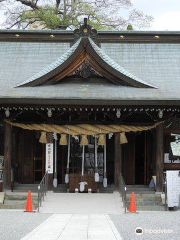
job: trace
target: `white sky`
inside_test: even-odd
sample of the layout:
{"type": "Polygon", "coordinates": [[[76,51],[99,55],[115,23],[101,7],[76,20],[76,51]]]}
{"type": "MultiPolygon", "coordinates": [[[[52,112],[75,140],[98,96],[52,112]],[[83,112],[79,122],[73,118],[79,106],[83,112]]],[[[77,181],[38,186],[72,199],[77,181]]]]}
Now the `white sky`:
{"type": "MultiPolygon", "coordinates": [[[[159,30],[180,31],[180,0],[132,0],[134,7],[135,8],[142,11],[147,14],[151,15],[154,17],[154,21],[151,25],[151,28],[147,29],[148,30],[159,30]]],[[[4,18],[3,12],[0,12],[0,24],[3,22],[4,18]]]]}
{"type": "Polygon", "coordinates": [[[154,21],[151,26],[150,30],[159,30],[180,31],[180,0],[132,0],[132,2],[135,8],[142,11],[147,14],[151,15],[154,17],[154,21]]]}

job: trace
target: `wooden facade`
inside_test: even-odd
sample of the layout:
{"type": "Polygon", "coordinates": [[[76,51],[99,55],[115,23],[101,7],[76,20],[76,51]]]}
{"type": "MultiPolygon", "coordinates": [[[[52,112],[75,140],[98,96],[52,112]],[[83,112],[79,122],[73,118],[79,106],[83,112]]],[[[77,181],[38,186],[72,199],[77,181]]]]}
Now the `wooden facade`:
{"type": "MultiPolygon", "coordinates": [[[[121,145],[120,144],[119,134],[115,134],[111,139],[107,139],[107,172],[108,184],[114,184],[118,189],[119,182],[118,182],[120,173],[122,173],[127,185],[136,185],[134,184],[148,185],[153,175],[156,175],[157,179],[157,190],[161,192],[162,186],[162,173],[166,170],[174,170],[179,169],[179,163],[164,163],[164,153],[170,153],[170,143],[174,139],[169,135],[173,132],[176,132],[176,129],[170,130],[165,130],[165,125],[161,124],[156,129],[146,132],[131,133],[127,134],[128,143],[121,145]]],[[[4,144],[4,149],[1,154],[4,154],[4,189],[12,189],[12,183],[31,184],[40,182],[45,172],[45,144],[39,143],[40,132],[18,129],[5,123],[4,130],[1,134],[1,148],[4,144]],[[14,173],[14,177],[12,181],[12,169],[14,173]]],[[[66,171],[67,157],[67,146],[58,146],[57,153],[57,178],[59,184],[64,184],[64,180],[66,171]]],[[[75,146],[71,148],[71,152],[72,161],[70,165],[71,183],[72,186],[77,186],[78,174],[81,170],[81,149],[77,150],[75,146]],[[77,160],[77,152],[79,152],[79,160],[77,160]],[[72,183],[74,176],[77,180],[72,183]]],[[[53,174],[50,177],[50,188],[52,188],[53,174]]],[[[97,186],[93,185],[92,190],[97,191],[97,186]]],[[[86,153],[89,151],[86,148],[86,153]]]]}
{"type": "MultiPolygon", "coordinates": [[[[159,193],[162,189],[162,173],[167,170],[180,169],[178,158],[173,156],[170,147],[170,142],[175,141],[170,133],[180,133],[180,100],[174,93],[180,81],[177,79],[173,86],[172,79],[166,79],[166,75],[173,77],[172,68],[161,64],[168,61],[159,60],[166,52],[171,53],[171,49],[165,49],[165,53],[154,57],[158,53],[157,49],[173,45],[177,46],[179,37],[176,33],[168,34],[160,31],[158,41],[154,33],[138,32],[98,32],[85,23],[76,31],[54,31],[54,38],[49,37],[50,32],[19,32],[19,37],[14,40],[14,32],[0,32],[0,41],[16,47],[12,51],[17,58],[18,66],[22,71],[18,76],[15,71],[10,78],[6,72],[14,70],[5,68],[13,58],[9,57],[4,67],[1,81],[5,91],[0,98],[0,115],[1,119],[0,140],[0,155],[4,157],[4,172],[3,185],[0,181],[0,191],[12,189],[15,183],[28,184],[39,183],[46,172],[46,157],[45,144],[39,143],[41,132],[26,130],[12,126],[6,122],[7,119],[13,122],[28,124],[40,124],[44,123],[62,125],[91,124],[137,126],[150,126],[158,122],[163,122],[152,130],[126,133],[128,143],[120,144],[119,132],[106,137],[107,179],[110,186],[114,184],[118,189],[120,173],[122,174],[127,185],[148,185],[155,174],[157,182],[156,189],[159,193]],[[27,51],[23,56],[17,54],[24,54],[17,49],[21,43],[28,44],[32,47],[33,59],[27,51]],[[152,65],[152,57],[159,64],[156,71],[156,66],[152,65]],[[27,60],[29,72],[22,61],[23,57],[27,60]],[[169,154],[170,161],[165,163],[165,154],[169,154]],[[169,69],[169,73],[163,76],[165,69],[169,69]],[[144,50],[138,55],[141,48],[147,50],[148,55],[144,50]],[[167,86],[162,85],[162,81],[166,81],[167,86]],[[3,85],[5,77],[7,84],[3,85]],[[15,82],[9,83],[13,78],[15,82]],[[153,56],[148,56],[150,51],[153,56]],[[23,78],[27,70],[27,76],[23,78]],[[38,49],[33,51],[33,47],[38,49]],[[116,50],[121,51],[116,54],[116,50]],[[146,71],[151,72],[146,75],[146,71]],[[168,90],[172,85],[172,89],[168,90]]],[[[69,172],[70,176],[70,190],[77,188],[80,177],[82,149],[72,137],[71,144],[71,151],[69,172]]],[[[57,145],[57,176],[58,184],[64,184],[66,171],[68,147],[57,145]]],[[[85,178],[94,192],[98,190],[99,185],[92,181],[95,167],[93,162],[91,167],[85,167],[85,178]]],[[[94,140],[89,139],[91,147],[85,146],[85,159],[94,154],[94,140]]],[[[54,172],[49,177],[49,189],[53,189],[54,172]]],[[[52,133],[47,133],[48,143],[54,142],[52,133]]],[[[99,165],[99,171],[103,177],[104,166],[102,161],[99,165]]],[[[98,146],[98,155],[103,157],[103,148],[98,146]]]]}

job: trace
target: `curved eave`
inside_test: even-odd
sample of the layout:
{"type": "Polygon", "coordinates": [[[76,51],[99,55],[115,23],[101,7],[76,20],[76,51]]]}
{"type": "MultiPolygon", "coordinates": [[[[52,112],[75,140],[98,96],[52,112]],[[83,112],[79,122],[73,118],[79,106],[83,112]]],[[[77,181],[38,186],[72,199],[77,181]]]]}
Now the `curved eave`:
{"type": "MultiPolygon", "coordinates": [[[[14,87],[36,86],[47,80],[52,77],[59,72],[59,68],[63,68],[68,59],[74,55],[76,56],[76,54],[74,54],[78,48],[79,44],[80,46],[81,39],[79,39],[71,48],[58,59],[51,64],[47,67],[42,70],[38,73],[32,76],[32,77],[25,81],[20,83],[14,87]]],[[[74,59],[73,57],[72,59],[74,59]]]]}
{"type": "MultiPolygon", "coordinates": [[[[82,37],[65,53],[57,60],[47,67],[27,80],[17,85],[16,87],[32,86],[36,86],[46,84],[48,81],[48,84],[54,84],[56,83],[66,76],[67,69],[76,61],[83,52],[86,52],[93,67],[98,68],[101,73],[108,79],[118,85],[123,85],[140,88],[158,88],[150,84],[133,75],[118,64],[113,60],[106,54],[105,54],[103,50],[97,46],[95,42],[90,38],[82,37]]],[[[79,66],[77,64],[77,69],[79,66]]]]}

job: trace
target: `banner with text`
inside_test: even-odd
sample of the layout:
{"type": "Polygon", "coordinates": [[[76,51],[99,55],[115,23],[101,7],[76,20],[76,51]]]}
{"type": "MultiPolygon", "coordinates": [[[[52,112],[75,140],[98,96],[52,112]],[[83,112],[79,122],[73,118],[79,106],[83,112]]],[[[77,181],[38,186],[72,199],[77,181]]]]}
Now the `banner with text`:
{"type": "Polygon", "coordinates": [[[53,173],[53,143],[47,143],[46,146],[46,171],[48,171],[48,173],[53,173]]]}

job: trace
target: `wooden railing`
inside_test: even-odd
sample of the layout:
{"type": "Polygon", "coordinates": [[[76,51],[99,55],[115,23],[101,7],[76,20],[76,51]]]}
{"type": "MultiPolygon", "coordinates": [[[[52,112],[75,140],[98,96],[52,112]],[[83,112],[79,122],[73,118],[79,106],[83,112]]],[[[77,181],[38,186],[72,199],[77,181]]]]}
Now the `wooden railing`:
{"type": "Polygon", "coordinates": [[[126,214],[127,211],[126,202],[126,188],[124,180],[122,174],[120,174],[119,181],[119,191],[122,198],[123,206],[126,214]]]}
{"type": "Polygon", "coordinates": [[[38,209],[37,209],[39,213],[39,209],[41,205],[42,207],[42,201],[44,201],[44,196],[45,198],[48,188],[48,170],[43,177],[39,185],[38,186],[38,209]]]}

